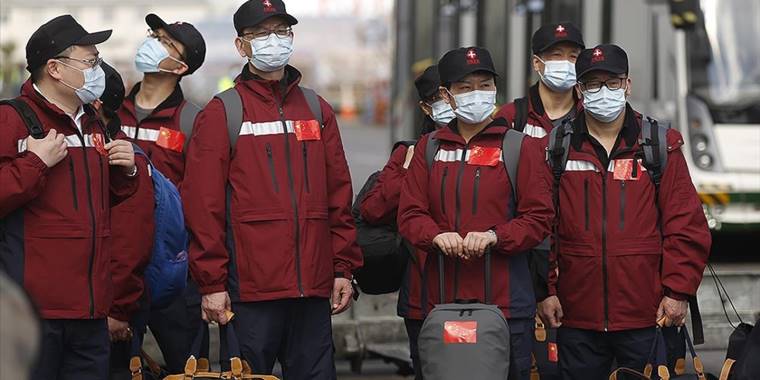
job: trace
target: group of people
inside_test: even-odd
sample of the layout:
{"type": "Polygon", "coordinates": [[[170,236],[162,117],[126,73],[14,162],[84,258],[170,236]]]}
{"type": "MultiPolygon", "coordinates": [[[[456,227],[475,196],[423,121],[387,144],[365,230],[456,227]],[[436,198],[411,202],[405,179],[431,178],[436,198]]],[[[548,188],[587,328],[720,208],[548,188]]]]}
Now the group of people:
{"type": "MultiPolygon", "coordinates": [[[[255,373],[268,374],[279,361],[285,379],[336,379],[330,316],[348,310],[354,295],[353,274],[363,265],[351,211],[353,189],[335,115],[327,101],[299,85],[301,73],[289,64],[297,21],[279,0],[250,0],[243,3],[233,16],[236,52],[247,60],[232,89],[218,95],[201,109],[185,99],[179,82],[202,66],[207,51],[202,35],[188,22],[167,23],[154,13],[146,16],[149,35],[135,52],[135,66],[144,76],[127,94],[119,73],[103,61],[96,47],[111,36],[111,31],[89,33],[70,15],[56,17],[34,31],[26,47],[27,68],[31,75],[18,97],[32,112],[21,112],[5,102],[0,108],[0,260],[5,274],[25,288],[41,318],[41,350],[32,379],[103,380],[127,369],[132,340],[134,320],[145,321],[158,342],[170,373],[183,373],[190,348],[205,321],[234,326],[242,357],[255,373]],[[190,274],[185,294],[167,308],[151,310],[142,273],[150,259],[154,225],[153,167],[180,189],[189,239],[190,274]],[[35,117],[43,130],[34,133],[28,126],[35,117]]],[[[579,30],[569,22],[542,26],[532,38],[532,64],[540,79],[522,99],[496,110],[496,72],[488,50],[476,46],[451,50],[415,81],[428,128],[413,147],[399,146],[360,206],[362,217],[373,223],[394,223],[416,250],[399,296],[398,314],[405,319],[413,361],[421,379],[416,343],[423,320],[434,304],[460,299],[483,299],[484,254],[491,254],[491,299],[503,312],[510,327],[511,379],[529,378],[534,315],[559,330],[560,365],[565,378],[604,378],[613,364],[642,368],[659,318],[665,316],[669,324],[683,324],[687,297],[695,295],[709,251],[710,235],[680,147],[684,143],[676,130],[666,131],[666,169],[652,182],[641,150],[652,141],[641,136],[644,117],[625,102],[632,90],[626,53],[615,44],[586,49],[579,30]],[[505,132],[513,127],[528,135],[515,155],[502,151],[505,132]],[[562,131],[556,141],[566,141],[562,169],[550,165],[552,131],[562,131]],[[435,297],[439,274],[435,257],[445,255],[446,300],[435,297]],[[520,157],[515,178],[504,169],[505,157],[520,157]]]]}

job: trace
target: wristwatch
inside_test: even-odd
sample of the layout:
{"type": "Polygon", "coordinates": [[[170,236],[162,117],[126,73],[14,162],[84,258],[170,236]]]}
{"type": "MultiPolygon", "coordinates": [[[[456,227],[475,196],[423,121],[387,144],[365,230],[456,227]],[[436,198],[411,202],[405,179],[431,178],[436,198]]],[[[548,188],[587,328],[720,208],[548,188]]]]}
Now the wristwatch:
{"type": "Polygon", "coordinates": [[[134,165],[133,169],[131,173],[127,173],[127,177],[135,177],[137,175],[138,169],[137,165],[134,165]]]}
{"type": "Polygon", "coordinates": [[[485,232],[489,234],[491,234],[498,242],[498,237],[496,233],[493,229],[489,229],[489,230],[485,232]]]}

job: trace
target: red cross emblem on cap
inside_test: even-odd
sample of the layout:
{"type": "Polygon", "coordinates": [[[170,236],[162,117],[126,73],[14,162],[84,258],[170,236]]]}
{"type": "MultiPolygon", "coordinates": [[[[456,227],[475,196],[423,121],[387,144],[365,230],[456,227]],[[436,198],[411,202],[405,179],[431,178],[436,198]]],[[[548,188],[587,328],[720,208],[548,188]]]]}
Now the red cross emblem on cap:
{"type": "Polygon", "coordinates": [[[565,27],[563,27],[560,23],[555,29],[555,37],[559,38],[568,36],[567,35],[567,32],[565,27]]]}
{"type": "Polygon", "coordinates": [[[591,62],[594,63],[604,61],[605,59],[604,55],[601,49],[597,48],[595,48],[592,54],[591,62]]]}
{"type": "Polygon", "coordinates": [[[264,11],[267,12],[273,12],[276,10],[273,8],[273,4],[268,0],[261,1],[265,8],[264,11]]]}
{"type": "Polygon", "coordinates": [[[467,62],[467,64],[479,64],[480,62],[477,53],[474,49],[469,49],[466,54],[467,62]]]}

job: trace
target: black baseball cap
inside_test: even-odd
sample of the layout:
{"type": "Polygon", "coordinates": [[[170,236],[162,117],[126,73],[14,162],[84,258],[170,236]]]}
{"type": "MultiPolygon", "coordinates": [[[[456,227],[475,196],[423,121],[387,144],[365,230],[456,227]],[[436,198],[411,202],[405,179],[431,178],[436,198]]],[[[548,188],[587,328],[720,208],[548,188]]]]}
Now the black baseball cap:
{"type": "Polygon", "coordinates": [[[590,49],[583,50],[578,57],[575,64],[577,78],[580,78],[588,72],[600,70],[616,74],[627,74],[629,70],[627,53],[617,45],[611,44],[602,44],[590,49]]]}
{"type": "Polygon", "coordinates": [[[125,96],[125,89],[122,77],[117,70],[105,62],[101,62],[101,67],[105,74],[105,88],[103,93],[100,98],[103,106],[113,112],[115,112],[120,108],[125,96]]]}
{"type": "Polygon", "coordinates": [[[242,35],[243,29],[255,26],[267,19],[276,16],[283,17],[290,25],[294,25],[298,23],[297,19],[286,12],[285,3],[281,0],[248,0],[240,6],[233,16],[234,26],[239,36],[242,35]]]}
{"type": "Polygon", "coordinates": [[[182,75],[189,75],[196,71],[204,63],[206,52],[206,46],[202,35],[192,24],[184,22],[175,22],[169,25],[157,15],[151,13],[146,16],[145,20],[148,26],[153,30],[162,29],[174,39],[178,41],[184,46],[185,50],[184,54],[185,62],[188,66],[188,70],[182,75]]]}
{"type": "Polygon", "coordinates": [[[437,65],[432,65],[427,68],[424,71],[414,82],[416,88],[420,99],[423,100],[431,98],[437,93],[440,86],[440,79],[437,65]]]}
{"type": "Polygon", "coordinates": [[[558,43],[563,42],[570,42],[577,45],[583,50],[585,47],[582,34],[578,27],[569,22],[561,22],[559,23],[542,25],[533,35],[531,44],[533,54],[538,54],[558,43]]]}
{"type": "Polygon", "coordinates": [[[488,50],[481,47],[461,47],[445,53],[438,63],[438,70],[441,84],[448,84],[457,81],[474,72],[483,71],[491,74],[497,76],[491,56],[488,50]]]}
{"type": "Polygon", "coordinates": [[[31,72],[44,65],[49,59],[53,58],[64,50],[71,46],[83,46],[96,45],[104,42],[111,36],[112,30],[106,30],[93,33],[89,33],[69,14],[56,17],[39,27],[31,36],[26,46],[26,52],[27,70],[31,72]]]}

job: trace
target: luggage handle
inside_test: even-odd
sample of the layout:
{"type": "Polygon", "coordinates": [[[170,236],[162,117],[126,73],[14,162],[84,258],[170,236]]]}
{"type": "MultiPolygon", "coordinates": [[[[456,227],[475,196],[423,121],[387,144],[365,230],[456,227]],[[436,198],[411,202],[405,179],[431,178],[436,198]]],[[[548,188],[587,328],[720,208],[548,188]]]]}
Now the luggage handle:
{"type": "MultiPolygon", "coordinates": [[[[484,304],[490,304],[491,300],[491,253],[492,249],[490,246],[486,248],[484,255],[484,304]]],[[[437,249],[438,255],[439,289],[439,300],[441,304],[445,303],[445,274],[444,276],[445,267],[444,262],[445,256],[442,250],[439,248],[437,249]]]]}

